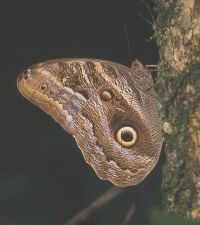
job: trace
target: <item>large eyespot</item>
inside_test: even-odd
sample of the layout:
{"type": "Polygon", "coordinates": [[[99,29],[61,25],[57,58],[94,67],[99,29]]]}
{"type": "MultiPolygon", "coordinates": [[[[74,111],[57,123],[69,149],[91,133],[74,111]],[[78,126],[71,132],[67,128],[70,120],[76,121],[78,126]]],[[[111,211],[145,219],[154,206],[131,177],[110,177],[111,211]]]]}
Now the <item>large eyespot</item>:
{"type": "Polygon", "coordinates": [[[114,96],[113,92],[111,91],[113,90],[107,89],[103,90],[100,94],[100,98],[105,101],[109,101],[112,100],[112,99],[114,96]]]}
{"type": "Polygon", "coordinates": [[[41,84],[40,87],[41,90],[44,91],[47,89],[47,84],[41,84]]]}
{"type": "Polygon", "coordinates": [[[124,147],[128,147],[127,148],[132,146],[136,143],[138,136],[137,138],[137,134],[136,130],[131,127],[127,126],[120,128],[116,133],[116,139],[118,143],[124,147]]]}

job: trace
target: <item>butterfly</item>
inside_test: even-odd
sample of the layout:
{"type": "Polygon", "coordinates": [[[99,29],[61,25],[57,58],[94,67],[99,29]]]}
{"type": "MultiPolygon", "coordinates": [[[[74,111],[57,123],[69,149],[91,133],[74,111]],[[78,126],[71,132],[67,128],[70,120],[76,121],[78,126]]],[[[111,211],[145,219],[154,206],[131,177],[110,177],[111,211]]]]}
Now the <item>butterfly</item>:
{"type": "Polygon", "coordinates": [[[163,141],[161,129],[161,123],[158,111],[158,100],[151,75],[148,71],[138,60],[134,61],[130,68],[124,65],[109,61],[104,60],[79,58],[51,60],[33,65],[21,73],[17,80],[17,85],[20,92],[23,96],[46,112],[68,132],[73,135],[81,152],[85,160],[94,170],[99,178],[104,180],[108,180],[117,186],[123,187],[128,186],[135,185],[143,181],[156,165],[158,161],[163,141]]]}

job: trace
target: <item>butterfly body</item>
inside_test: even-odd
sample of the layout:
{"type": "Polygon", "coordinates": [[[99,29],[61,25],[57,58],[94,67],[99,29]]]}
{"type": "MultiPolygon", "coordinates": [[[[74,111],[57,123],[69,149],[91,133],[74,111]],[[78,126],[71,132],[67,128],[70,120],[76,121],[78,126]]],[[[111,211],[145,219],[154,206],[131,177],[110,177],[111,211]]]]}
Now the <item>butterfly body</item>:
{"type": "Polygon", "coordinates": [[[153,169],[157,162],[159,157],[163,139],[160,129],[161,128],[158,113],[158,101],[151,76],[145,68],[137,60],[133,64],[131,69],[123,65],[108,61],[89,59],[57,59],[34,65],[20,75],[18,79],[18,87],[23,96],[24,96],[54,118],[65,130],[73,135],[83,155],[86,162],[92,166],[98,176],[102,179],[110,180],[114,184],[118,186],[128,186],[140,183],[149,173],[153,169]]]}

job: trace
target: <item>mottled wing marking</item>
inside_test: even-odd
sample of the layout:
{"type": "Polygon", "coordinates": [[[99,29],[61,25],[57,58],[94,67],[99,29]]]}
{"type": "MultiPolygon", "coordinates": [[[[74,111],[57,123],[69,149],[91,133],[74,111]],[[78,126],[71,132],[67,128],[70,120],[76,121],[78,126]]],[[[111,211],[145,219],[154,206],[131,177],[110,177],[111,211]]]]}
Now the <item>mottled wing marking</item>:
{"type": "MultiPolygon", "coordinates": [[[[75,120],[77,114],[82,111],[83,107],[84,107],[88,104],[88,100],[94,95],[96,91],[102,87],[103,85],[111,80],[118,78],[121,74],[119,72],[115,67],[111,65],[107,65],[106,63],[86,61],[72,61],[70,62],[61,62],[51,65],[46,65],[45,67],[46,71],[50,72],[50,73],[59,78],[59,79],[66,88],[65,89],[70,97],[67,99],[63,91],[59,98],[59,102],[64,105],[64,110],[68,110],[69,115],[75,120]],[[82,96],[86,100],[81,102],[77,100],[82,96]]],[[[74,129],[72,125],[73,121],[68,125],[72,129],[74,129]]]]}
{"type": "Polygon", "coordinates": [[[150,73],[149,72],[138,60],[135,60],[132,64],[131,69],[132,67],[132,79],[135,84],[136,88],[137,88],[142,92],[145,94],[148,94],[154,97],[155,98],[157,98],[157,94],[154,87],[154,83],[150,73]]]}
{"type": "Polygon", "coordinates": [[[128,186],[137,184],[143,180],[150,172],[156,164],[158,160],[163,140],[160,130],[160,123],[158,113],[158,102],[154,95],[156,95],[153,84],[153,80],[148,72],[138,61],[134,62],[132,68],[127,67],[116,63],[107,61],[90,59],[59,59],[37,64],[31,67],[31,71],[27,79],[23,79],[24,74],[21,73],[18,86],[22,94],[28,99],[53,117],[65,130],[73,135],[87,163],[91,165],[100,178],[109,180],[114,184],[120,186],[128,186]],[[125,126],[132,126],[136,132],[138,137],[137,141],[133,146],[126,148],[116,141],[116,131],[125,126]],[[111,90],[112,96],[109,101],[105,101],[101,98],[101,94],[106,90],[111,90]],[[44,83],[46,88],[44,91],[40,88],[44,83]]]}

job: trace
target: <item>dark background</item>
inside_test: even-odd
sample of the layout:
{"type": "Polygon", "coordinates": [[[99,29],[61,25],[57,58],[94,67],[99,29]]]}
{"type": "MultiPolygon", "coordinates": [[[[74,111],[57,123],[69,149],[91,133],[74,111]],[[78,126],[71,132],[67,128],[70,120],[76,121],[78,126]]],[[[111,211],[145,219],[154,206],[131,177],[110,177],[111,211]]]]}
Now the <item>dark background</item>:
{"type": "MultiPolygon", "coordinates": [[[[129,65],[133,59],[137,58],[145,64],[156,64],[158,59],[158,50],[153,40],[149,41],[153,33],[152,28],[144,19],[152,21],[150,14],[144,3],[138,0],[126,1],[69,0],[29,1],[1,1],[1,47],[1,95],[0,116],[1,120],[0,159],[0,225],[61,225],[98,196],[112,186],[109,182],[98,179],[94,172],[85,162],[72,137],[66,133],[48,116],[21,96],[16,87],[16,80],[19,73],[28,66],[38,62],[54,58],[73,57],[88,57],[106,59],[129,65]],[[143,15],[143,19],[139,14],[143,15]]],[[[84,224],[105,225],[120,225],[127,210],[134,200],[134,191],[142,187],[138,186],[126,192],[96,213],[84,224]]],[[[157,166],[150,178],[144,194],[137,205],[135,215],[130,224],[150,225],[149,213],[152,208],[160,206],[159,185],[159,177],[160,171],[157,166]]],[[[147,1],[151,9],[153,5],[151,1],[147,1]]]]}

